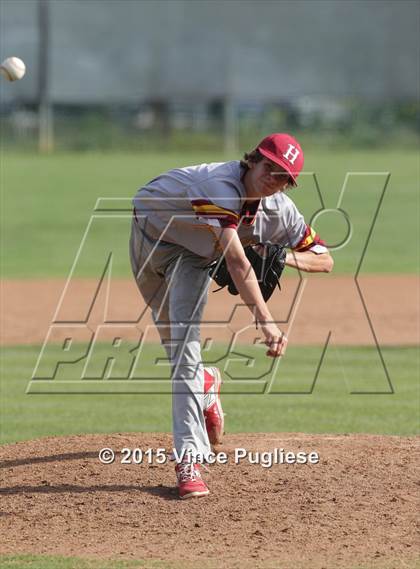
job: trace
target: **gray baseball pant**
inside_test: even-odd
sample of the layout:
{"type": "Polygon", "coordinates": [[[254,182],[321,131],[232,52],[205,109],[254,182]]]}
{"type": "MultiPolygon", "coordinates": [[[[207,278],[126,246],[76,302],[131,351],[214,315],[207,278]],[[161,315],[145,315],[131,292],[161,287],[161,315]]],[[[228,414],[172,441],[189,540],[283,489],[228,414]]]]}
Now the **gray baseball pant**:
{"type": "Polygon", "coordinates": [[[174,447],[180,457],[183,450],[195,457],[202,457],[206,459],[211,449],[206,430],[203,412],[204,400],[204,371],[201,357],[200,336],[200,326],[209,288],[210,278],[204,268],[208,261],[175,244],[160,241],[150,236],[145,230],[146,226],[144,218],[133,218],[130,242],[130,257],[132,269],[138,287],[145,301],[152,311],[153,320],[159,331],[161,339],[171,363],[172,375],[172,412],[174,447]]]}

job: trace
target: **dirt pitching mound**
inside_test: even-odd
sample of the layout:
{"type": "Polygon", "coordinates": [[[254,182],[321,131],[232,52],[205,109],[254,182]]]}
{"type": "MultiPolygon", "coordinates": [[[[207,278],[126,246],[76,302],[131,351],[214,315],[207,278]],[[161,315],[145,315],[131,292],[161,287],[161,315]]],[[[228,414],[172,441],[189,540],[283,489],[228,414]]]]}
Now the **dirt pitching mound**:
{"type": "Polygon", "coordinates": [[[210,466],[204,476],[211,490],[209,497],[180,501],[175,491],[173,464],[122,464],[120,451],[123,447],[147,449],[172,448],[169,434],[116,434],[51,438],[2,446],[0,450],[2,480],[1,491],[1,553],[55,554],[102,558],[164,560],[177,567],[232,567],[297,568],[414,567],[420,543],[416,539],[416,512],[419,487],[414,471],[419,438],[360,435],[339,436],[288,434],[239,434],[227,436],[221,450],[228,454],[229,464],[210,466]],[[235,449],[240,447],[250,451],[315,451],[319,453],[319,464],[276,464],[268,469],[244,459],[235,465],[235,449]],[[103,446],[116,450],[116,461],[109,465],[100,464],[97,453],[103,446]]]}

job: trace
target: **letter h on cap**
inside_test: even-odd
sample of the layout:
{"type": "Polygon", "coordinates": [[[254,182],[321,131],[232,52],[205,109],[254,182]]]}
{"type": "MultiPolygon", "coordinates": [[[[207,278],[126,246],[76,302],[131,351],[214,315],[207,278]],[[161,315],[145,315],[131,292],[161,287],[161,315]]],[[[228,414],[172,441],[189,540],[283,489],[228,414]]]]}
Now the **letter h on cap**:
{"type": "Polygon", "coordinates": [[[286,153],[283,154],[284,159],[285,158],[293,165],[300,152],[299,151],[296,147],[291,144],[289,144],[286,153]]]}

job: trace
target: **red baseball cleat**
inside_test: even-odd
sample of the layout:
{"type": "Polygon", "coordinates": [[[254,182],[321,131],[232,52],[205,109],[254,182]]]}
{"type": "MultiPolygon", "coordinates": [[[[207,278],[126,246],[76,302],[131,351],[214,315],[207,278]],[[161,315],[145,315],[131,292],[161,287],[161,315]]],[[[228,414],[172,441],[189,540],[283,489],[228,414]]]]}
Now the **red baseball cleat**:
{"type": "Polygon", "coordinates": [[[209,490],[201,477],[200,465],[189,462],[181,462],[175,466],[175,470],[177,478],[177,483],[180,499],[185,499],[204,496],[209,494],[209,490]]]}
{"type": "Polygon", "coordinates": [[[211,445],[220,444],[224,433],[224,415],[221,404],[220,395],[220,391],[222,380],[219,369],[215,367],[206,367],[204,370],[204,415],[208,437],[211,445]]]}

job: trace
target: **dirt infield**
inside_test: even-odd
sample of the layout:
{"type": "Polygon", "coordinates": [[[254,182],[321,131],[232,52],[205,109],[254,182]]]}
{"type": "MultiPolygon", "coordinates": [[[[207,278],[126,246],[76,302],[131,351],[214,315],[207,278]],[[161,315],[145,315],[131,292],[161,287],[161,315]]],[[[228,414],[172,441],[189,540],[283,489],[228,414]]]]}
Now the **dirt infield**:
{"type": "Polygon", "coordinates": [[[2,537],[0,552],[72,555],[81,557],[162,560],[178,563],[177,567],[264,568],[324,568],[385,567],[395,569],[414,566],[420,545],[416,525],[419,485],[415,470],[419,439],[365,435],[340,436],[291,434],[230,435],[220,449],[229,453],[228,465],[211,465],[205,475],[212,493],[207,498],[179,501],[175,493],[173,465],[120,464],[120,453],[112,465],[102,465],[98,459],[98,450],[106,446],[114,449],[172,447],[168,434],[117,434],[49,438],[3,446],[0,450],[2,478],[0,524],[2,537]],[[320,462],[312,465],[274,465],[270,469],[244,461],[234,464],[234,450],[241,446],[250,451],[318,451],[320,462]]]}
{"type": "MultiPolygon", "coordinates": [[[[288,333],[290,345],[323,345],[328,334],[332,330],[331,342],[342,345],[374,345],[374,332],[380,345],[414,345],[419,343],[419,282],[416,276],[381,275],[361,276],[358,281],[360,292],[352,276],[311,275],[303,282],[294,277],[287,277],[282,280],[282,292],[274,295],[269,304],[275,318],[282,323],[281,327],[288,333]]],[[[54,318],[66,282],[61,279],[49,280],[5,280],[1,282],[3,305],[1,343],[5,345],[42,343],[54,318]]],[[[138,328],[144,330],[151,324],[150,312],[145,308],[133,280],[112,280],[107,297],[106,283],[102,286],[94,304],[88,323],[91,330],[104,321],[104,310],[108,321],[130,322],[140,317],[138,328]]],[[[239,331],[246,325],[250,329],[241,335],[241,341],[246,342],[255,337],[255,329],[248,308],[241,306],[235,307],[236,298],[223,291],[210,295],[204,318],[209,326],[208,334],[214,334],[218,341],[227,342],[232,338],[232,331],[239,331]]],[[[84,321],[92,304],[98,282],[92,279],[72,280],[56,316],[56,321],[84,321]]],[[[156,330],[151,329],[147,341],[154,341],[158,339],[156,330]]]]}

